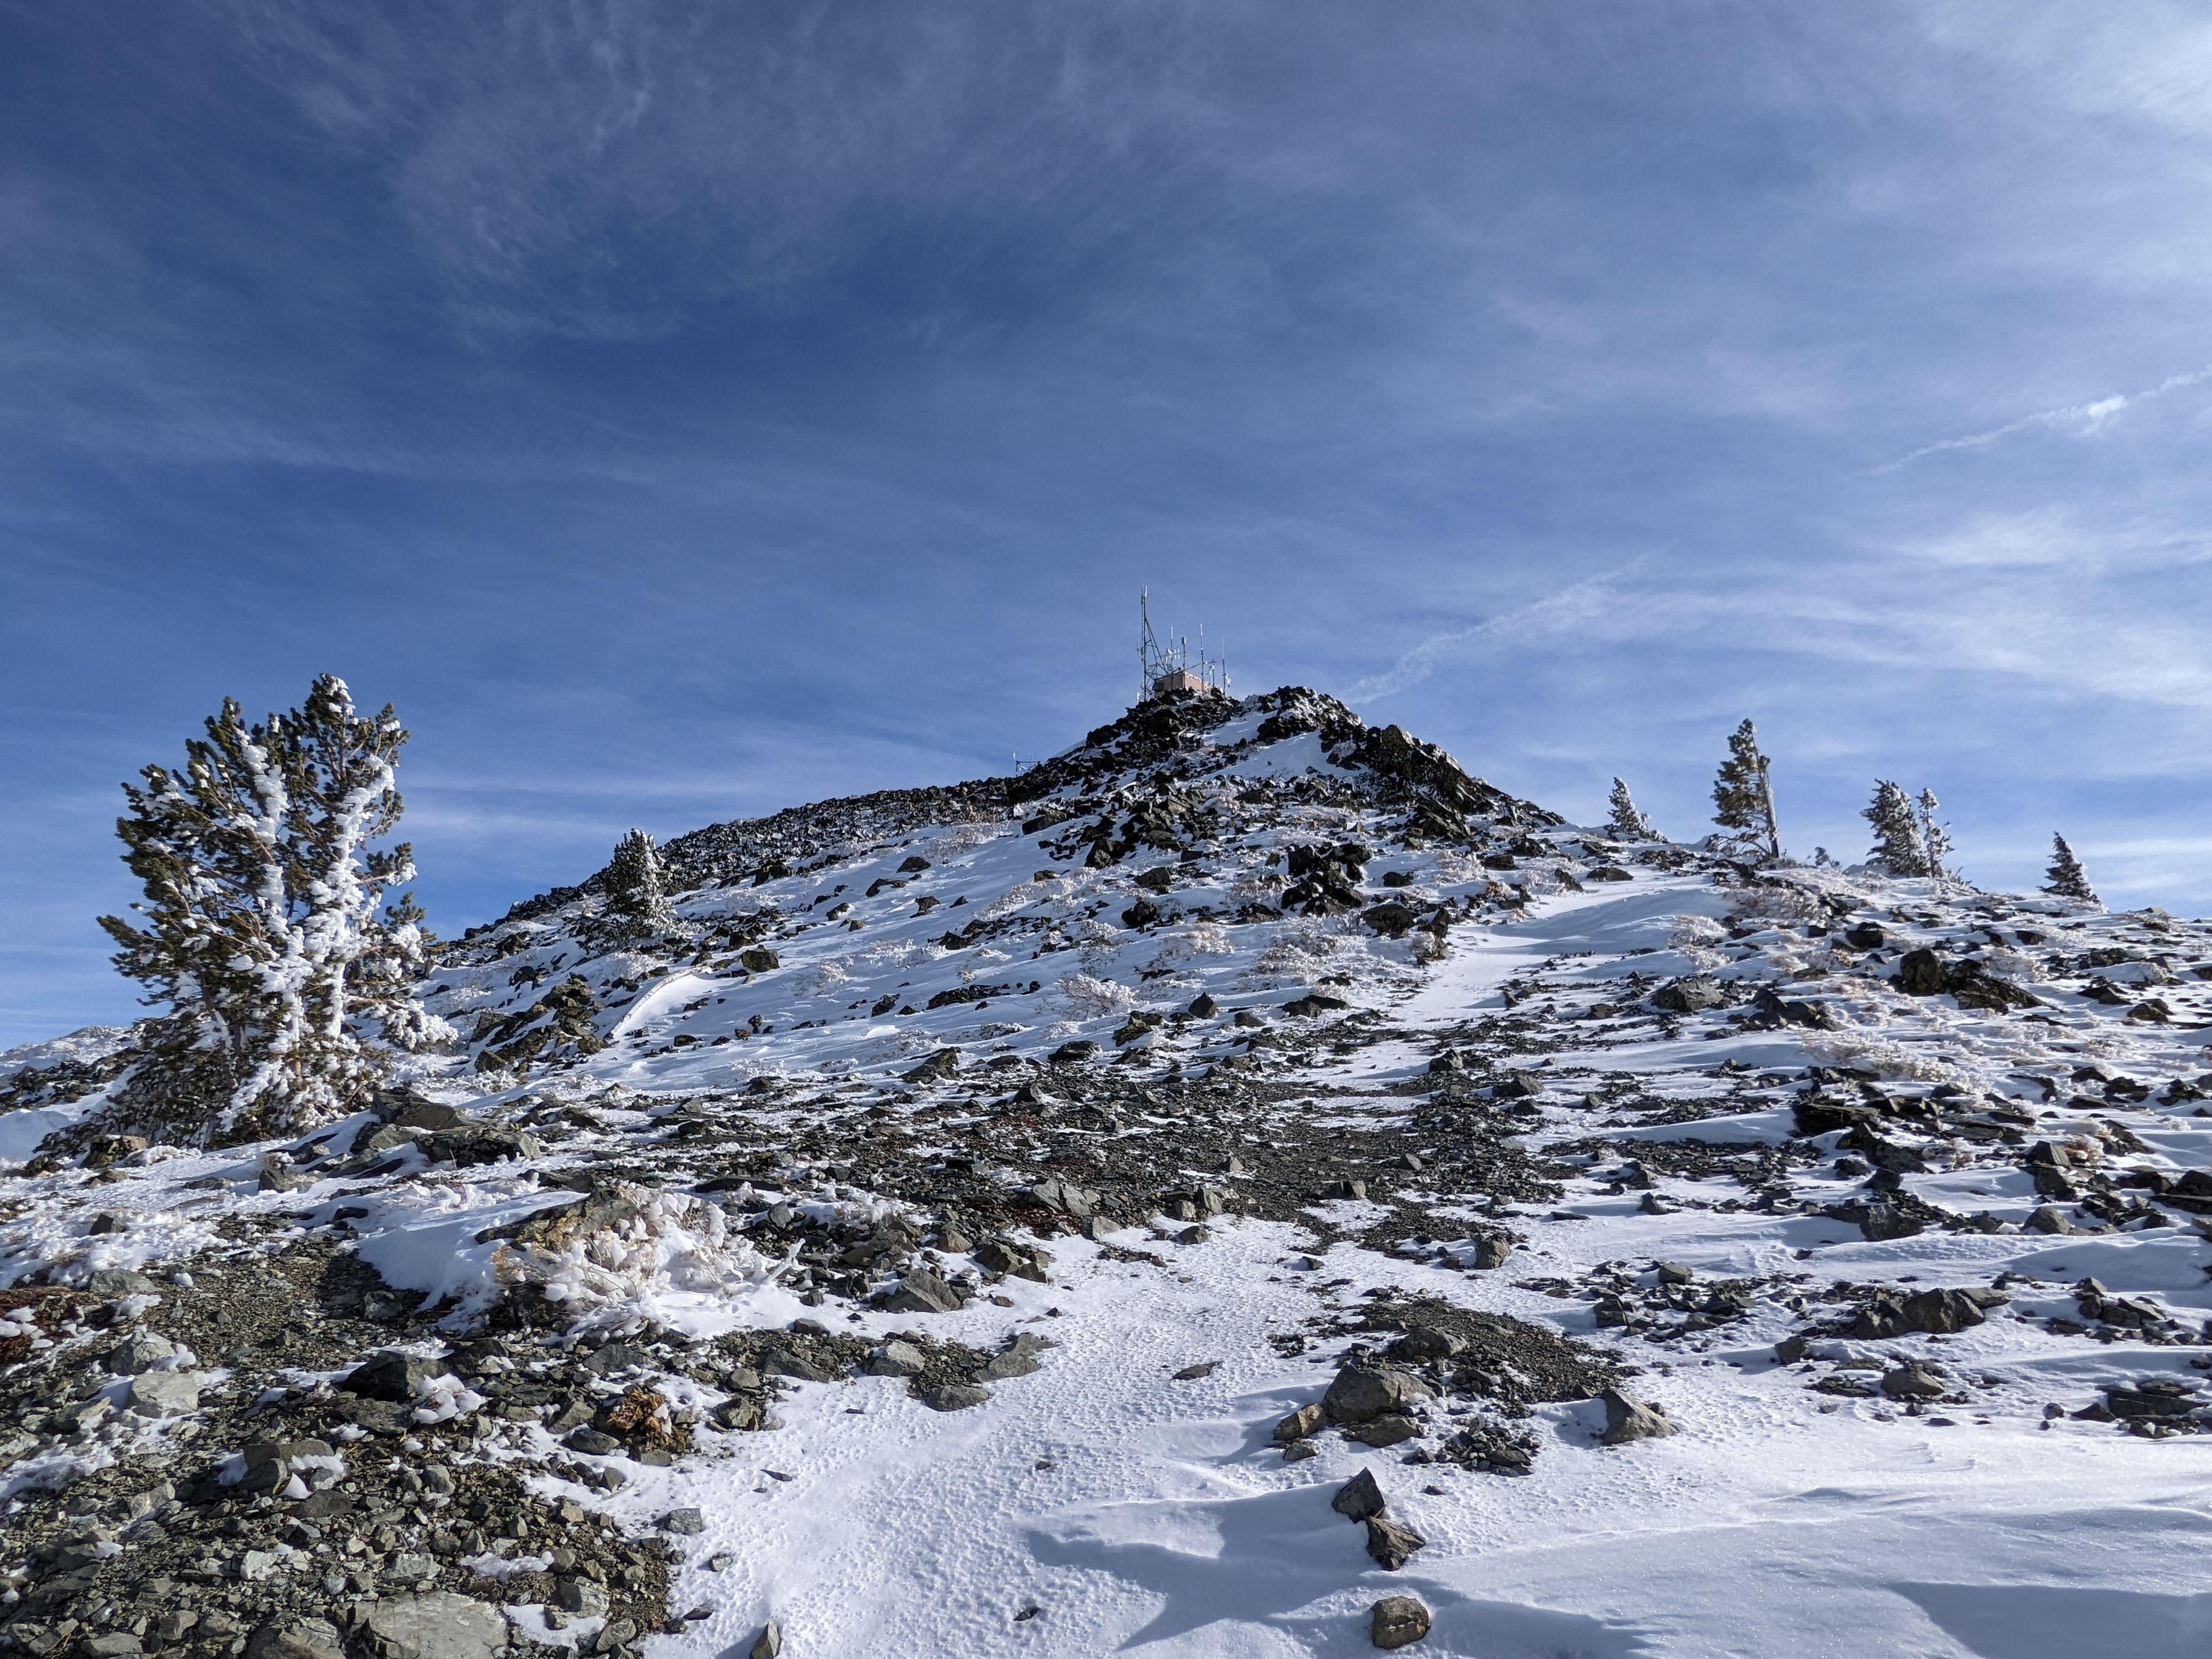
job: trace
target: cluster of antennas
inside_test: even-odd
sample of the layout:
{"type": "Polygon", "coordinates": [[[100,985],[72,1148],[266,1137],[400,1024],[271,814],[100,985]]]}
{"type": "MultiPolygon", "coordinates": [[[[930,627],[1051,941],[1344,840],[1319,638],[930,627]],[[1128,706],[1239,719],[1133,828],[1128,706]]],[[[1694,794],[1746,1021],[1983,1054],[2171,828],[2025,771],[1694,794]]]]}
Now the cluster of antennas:
{"type": "Polygon", "coordinates": [[[1224,658],[1211,658],[1206,654],[1202,626],[1195,652],[1187,637],[1174,637],[1164,646],[1158,638],[1149,620],[1148,589],[1140,591],[1140,702],[1180,691],[1201,692],[1212,690],[1226,692],[1231,684],[1224,658]]]}

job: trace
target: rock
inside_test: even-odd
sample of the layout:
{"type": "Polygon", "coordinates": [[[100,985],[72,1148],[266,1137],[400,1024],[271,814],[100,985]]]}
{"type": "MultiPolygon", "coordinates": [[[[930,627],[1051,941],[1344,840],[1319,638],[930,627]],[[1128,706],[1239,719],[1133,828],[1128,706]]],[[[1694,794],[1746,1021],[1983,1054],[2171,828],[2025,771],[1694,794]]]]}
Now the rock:
{"type": "Polygon", "coordinates": [[[143,1650],[140,1638],[128,1632],[111,1631],[88,1637],[78,1643],[78,1650],[94,1659],[122,1659],[142,1653],[143,1650]]]}
{"type": "Polygon", "coordinates": [[[1431,1629],[1431,1616],[1428,1608],[1418,1598],[1395,1595],[1375,1602],[1370,1610],[1370,1638],[1376,1649],[1392,1650],[1405,1647],[1423,1640],[1431,1629]]]}
{"type": "Polygon", "coordinates": [[[933,1410],[946,1413],[974,1407],[984,1403],[991,1397],[989,1389],[972,1384],[952,1382],[924,1390],[919,1396],[923,1404],[933,1410]]]}
{"type": "Polygon", "coordinates": [[[2022,1225],[2027,1231],[2046,1235],[2071,1234],[2076,1231],[2070,1220],[2061,1209],[2052,1205],[2043,1205],[2031,1213],[2022,1225]]]}
{"type": "Polygon", "coordinates": [[[781,967],[781,959],[777,952],[768,947],[757,945],[741,951],[738,957],[739,965],[749,974],[765,974],[781,967]]]}
{"type": "Polygon", "coordinates": [[[105,1361],[109,1370],[118,1375],[134,1376],[149,1370],[156,1364],[175,1357],[175,1345],[155,1332],[138,1330],[110,1351],[105,1361]]]}
{"type": "Polygon", "coordinates": [[[177,1415],[193,1410],[198,1405],[203,1379],[198,1373],[185,1371],[149,1372],[134,1378],[128,1391],[129,1408],[138,1415],[156,1418],[177,1415]]]}
{"type": "Polygon", "coordinates": [[[761,1361],[761,1370],[769,1375],[786,1376],[802,1381],[822,1383],[836,1381],[838,1374],[800,1356],[782,1349],[773,1349],[765,1353],[761,1361]]]}
{"type": "Polygon", "coordinates": [[[587,1455],[611,1455],[620,1453],[623,1443],[615,1437],[587,1425],[577,1428],[568,1436],[564,1443],[569,1449],[587,1455]]]}
{"type": "Polygon", "coordinates": [[[1911,995],[1925,996],[1941,994],[1948,989],[1948,978],[1942,960],[1932,949],[1921,947],[1906,953],[1899,962],[1897,982],[1900,989],[1911,995]]]}
{"type": "Polygon", "coordinates": [[[1845,943],[1853,950],[1865,951],[1879,949],[1886,943],[1887,936],[1883,927],[1871,921],[1861,921],[1847,931],[1844,936],[1845,943]]]}
{"type": "Polygon", "coordinates": [[[702,1534],[706,1528],[702,1512],[696,1507],[684,1507],[672,1510],[661,1516],[656,1524],[661,1530],[676,1535],[694,1536],[702,1534]]]}
{"type": "Polygon", "coordinates": [[[1374,932],[1389,938],[1401,938],[1419,921],[1420,912],[1400,900],[1389,900],[1368,908],[1361,913],[1362,921],[1374,932]]]}
{"type": "Polygon", "coordinates": [[[337,1627],[325,1619],[309,1616],[278,1619],[260,1626],[246,1645],[245,1659],[345,1659],[344,1640],[337,1627]]]}
{"type": "Polygon", "coordinates": [[[1076,1063],[1089,1060],[1099,1053],[1101,1046],[1096,1041],[1089,1039],[1075,1039],[1060,1046],[1048,1056],[1048,1063],[1056,1066],[1076,1063]]]}
{"type": "Polygon", "coordinates": [[[1449,1332],[1425,1327],[1419,1327],[1407,1332],[1393,1342],[1389,1351],[1389,1358],[1401,1363],[1419,1364],[1453,1358],[1464,1350],[1466,1344],[1462,1339],[1449,1332]]]}
{"type": "Polygon", "coordinates": [[[1619,1445],[1645,1438],[1664,1437],[1678,1431],[1656,1407],[1638,1401],[1616,1388],[1609,1388],[1598,1395],[1607,1412],[1607,1427],[1600,1437],[1604,1444],[1619,1445]]]}
{"type": "Polygon", "coordinates": [[[1219,1006],[1215,999],[1209,994],[1201,994],[1190,1004],[1187,1012],[1191,1018],[1200,1019],[1212,1019],[1219,1014],[1219,1006]]]}
{"type": "Polygon", "coordinates": [[[160,1286],[145,1274],[129,1269],[104,1268],[94,1271],[88,1277],[85,1288],[90,1296],[100,1300],[116,1300],[138,1296],[161,1294],[160,1286]]]}
{"type": "Polygon", "coordinates": [[[339,1389],[368,1398],[409,1404],[416,1399],[432,1377],[451,1374],[451,1366],[443,1359],[426,1358],[393,1350],[374,1355],[337,1383],[339,1389]]]}
{"type": "Polygon", "coordinates": [[[1048,1340],[1030,1333],[1022,1333],[1016,1335],[1000,1352],[992,1358],[981,1370],[980,1376],[986,1381],[1000,1381],[1033,1374],[1041,1369],[1041,1363],[1036,1356],[1053,1345],[1048,1340]]]}
{"type": "Polygon", "coordinates": [[[1426,1543],[1423,1537],[1405,1524],[1383,1517],[1370,1517],[1365,1521],[1367,1553],[1384,1571],[1398,1571],[1426,1543]]]}
{"type": "Polygon", "coordinates": [[[1353,1363],[1341,1369],[1323,1397],[1320,1407],[1328,1420],[1341,1424],[1359,1424],[1388,1414],[1404,1414],[1413,1404],[1433,1398],[1433,1391],[1423,1382],[1396,1369],[1353,1363]]]}
{"type": "Polygon", "coordinates": [[[374,1659],[491,1659],[507,1646],[508,1626],[500,1610],[486,1603],[449,1591],[384,1597],[370,1604],[361,1626],[361,1644],[374,1659]]]}
{"type": "Polygon", "coordinates": [[[958,1048],[946,1048],[934,1052],[918,1065],[902,1074],[902,1080],[910,1084],[925,1084],[942,1080],[957,1073],[962,1055],[958,1048]]]}
{"type": "Polygon", "coordinates": [[[1504,1234],[1485,1233],[1476,1237],[1470,1266],[1475,1270],[1492,1270],[1504,1267],[1510,1259],[1514,1247],[1513,1241],[1504,1234]]]}
{"type": "Polygon", "coordinates": [[[2010,1298],[1997,1291],[1935,1289],[1906,1295],[1884,1288],[1863,1306],[1846,1334],[1857,1338],[1884,1339],[1915,1331],[1951,1334],[1985,1322],[1984,1306],[2001,1304],[2010,1298]]]}
{"type": "Polygon", "coordinates": [[[1285,1416],[1276,1425],[1273,1432],[1273,1439],[1279,1444],[1304,1439],[1319,1431],[1327,1421],[1322,1407],[1317,1404],[1309,1404],[1285,1416]]]}
{"type": "Polygon", "coordinates": [[[1387,1507],[1386,1499],[1370,1471],[1363,1469],[1334,1495],[1331,1506],[1336,1512],[1354,1522],[1364,1522],[1370,1517],[1383,1514],[1387,1507]]]}
{"type": "Polygon", "coordinates": [[[956,1312],[962,1304],[957,1291],[939,1276],[926,1268],[917,1268],[906,1273],[898,1289],[883,1304],[890,1312],[956,1312]]]}
{"type": "Polygon", "coordinates": [[[1885,1373],[1881,1379],[1882,1393],[1893,1399],[1908,1401],[1929,1401],[1940,1399],[1947,1391],[1944,1381],[1923,1364],[1909,1363],[1885,1373]]]}
{"type": "Polygon", "coordinates": [[[1220,1362],[1214,1360],[1196,1363],[1184,1367],[1172,1373],[1170,1380],[1178,1381],[1200,1380],[1212,1375],[1218,1367],[1220,1362]]]}
{"type": "Polygon", "coordinates": [[[782,1638],[780,1624],[771,1620],[763,1627],[748,1651],[748,1659],[778,1659],[782,1650],[782,1638]]]}
{"type": "Polygon", "coordinates": [[[458,1128],[422,1133],[416,1139],[431,1162],[453,1164],[459,1167],[473,1167],[512,1160],[533,1161],[543,1156],[543,1145],[527,1131],[496,1125],[471,1125],[458,1128]]]}
{"type": "Polygon", "coordinates": [[[868,1375],[881,1376],[909,1377],[919,1375],[927,1368],[927,1358],[921,1350],[913,1344],[899,1340],[888,1340],[870,1359],[865,1369],[868,1375]]]}
{"type": "Polygon", "coordinates": [[[1160,908],[1150,899],[1140,897],[1123,911],[1121,920],[1126,927],[1135,929],[1149,927],[1158,922],[1162,914],[1160,908]]]}
{"type": "Polygon", "coordinates": [[[1131,1012],[1124,1024],[1113,1034],[1113,1041],[1117,1047],[1124,1047],[1158,1030],[1162,1023],[1159,1017],[1142,1010],[1137,1010],[1131,1012]]]}
{"type": "Polygon", "coordinates": [[[1394,1413],[1382,1415],[1364,1423],[1348,1426],[1343,1431],[1346,1438],[1378,1449],[1401,1443],[1419,1437],[1423,1431],[1422,1425],[1413,1417],[1394,1413]]]}
{"type": "Polygon", "coordinates": [[[1538,1097],[1542,1092],[1543,1080],[1533,1073],[1524,1071],[1510,1071],[1503,1074],[1492,1087],[1492,1093],[1495,1099],[1520,1099],[1538,1097]]]}
{"type": "Polygon", "coordinates": [[[556,1581],[556,1595],[558,1606],[565,1612],[584,1618],[605,1618],[610,1611],[610,1599],[605,1585],[580,1575],[563,1576],[556,1581]]]}
{"type": "Polygon", "coordinates": [[[1692,1013],[1725,1004],[1727,993],[1719,981],[1705,975],[1692,975],[1675,980],[1655,991],[1650,1000],[1652,1006],[1662,1011],[1684,1014],[1692,1013]]]}

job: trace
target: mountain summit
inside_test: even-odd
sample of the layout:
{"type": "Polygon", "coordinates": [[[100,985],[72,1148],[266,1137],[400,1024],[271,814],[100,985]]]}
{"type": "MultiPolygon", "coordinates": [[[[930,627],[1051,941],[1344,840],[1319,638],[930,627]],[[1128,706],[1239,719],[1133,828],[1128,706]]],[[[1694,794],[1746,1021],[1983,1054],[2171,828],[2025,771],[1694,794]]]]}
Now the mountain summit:
{"type": "Polygon", "coordinates": [[[1314,1655],[1419,1644],[1437,1654],[1780,1652],[1859,1630],[1871,1651],[2052,1652],[2012,1577],[2075,1571],[2063,1522],[2094,1506],[2136,1575],[2135,1626],[2180,1639],[2197,1592],[2160,1539],[2200,1486],[2212,1183],[2212,930],[2166,917],[1691,847],[1575,824],[1482,781],[1436,747],[1301,688],[1237,700],[1204,688],[1152,699],[1018,776],[830,801],[652,842],[442,948],[392,1027],[409,1046],[369,1109],[279,1140],[180,1147],[117,1117],[134,1037],[95,1030],[0,1060],[0,1382],[20,1429],[5,1444],[5,1642],[33,1653],[471,1659],[479,1655],[1314,1655]]]}

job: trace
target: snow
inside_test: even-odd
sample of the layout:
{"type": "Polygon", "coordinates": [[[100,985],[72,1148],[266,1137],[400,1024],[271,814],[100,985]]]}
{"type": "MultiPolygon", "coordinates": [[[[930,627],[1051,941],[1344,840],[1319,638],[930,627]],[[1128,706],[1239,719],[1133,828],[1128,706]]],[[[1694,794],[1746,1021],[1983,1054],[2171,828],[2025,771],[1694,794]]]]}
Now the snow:
{"type": "MultiPolygon", "coordinates": [[[[1988,1226],[1875,1241],[1817,1210],[1867,1195],[1837,1164],[1838,1133],[1807,1143],[1792,1108],[1813,1065],[1860,1067],[1899,1093],[1946,1083],[2019,1112],[2018,1140],[2080,1139],[2111,1167],[2176,1173],[2212,1165],[2212,1123],[2181,1103],[2102,1102],[2075,1073],[2089,1064],[2159,1083],[2205,1071],[2201,931],[2173,940],[2175,1027],[2130,1024],[2049,961],[2121,936],[2126,919],[2025,905],[2051,941],[1994,943],[1968,890],[1793,870],[1789,891],[1724,886],[1709,865],[1568,889],[1562,857],[1521,855],[1526,910],[1499,908],[1488,872],[1464,851],[1395,848],[1368,814],[1323,799],[1224,834],[1173,878],[1184,916],[1149,930],[1115,925],[1172,854],[1148,847],[1094,871],[1046,850],[1103,811],[1028,836],[1005,821],[924,826],[860,840],[792,876],[672,896],[687,927],[750,925],[780,963],[756,974],[711,941],[669,962],[580,943],[581,906],[512,926],[441,969],[423,1006],[459,1030],[525,1010],[573,972],[592,986],[603,1049],[531,1073],[477,1078],[470,1054],[410,1059],[411,1075],[467,1099],[478,1119],[573,1127],[534,1163],[428,1167],[419,1152],[370,1191],[323,1177],[290,1193],[253,1189],[258,1146],[121,1164],[95,1188],[71,1171],[25,1181],[26,1204],[0,1220],[0,1279],[82,1283],[101,1265],[160,1270],[224,1248],[222,1218],[292,1237],[347,1209],[350,1249],[460,1334],[523,1283],[557,1306],[563,1343],[656,1328],[699,1339],[811,1319],[871,1340],[911,1329],[989,1350],[1018,1332],[1050,1338],[1042,1366],[969,1411],[933,1412],[891,1377],[793,1384],[772,1434],[699,1431],[703,1450],[666,1468],[636,1463],[611,1496],[562,1486],[642,1532],[672,1507],[698,1507],[670,1608],[708,1615],[647,1644],[653,1659],[741,1655],[772,1617],[791,1655],[1318,1656],[1367,1652],[1366,1608],[1383,1594],[1419,1594],[1437,1620],[1420,1653],[1473,1658],[1789,1654],[2027,1659],[2205,1650],[2212,1616],[2199,1565],[2212,1535],[2212,1435],[2139,1439],[2069,1415],[2108,1383],[2203,1376],[2203,1347],[2054,1331],[2087,1277],[2197,1328],[2212,1312],[2204,1237],[2187,1224],[2061,1237],[2023,1231],[2041,1200],[2020,1164],[1904,1126],[1927,1164],[1899,1188],[1988,1226]],[[1547,1086],[1515,1127],[1531,1152],[1572,1154],[1559,1205],[1492,1205],[1439,1189],[1426,1228],[1448,1247],[1423,1261],[1323,1235],[1417,1230],[1390,1202],[1317,1200],[1300,1220],[1222,1217],[1190,1244],[1162,1228],[1052,1241],[1052,1283],[1008,1278],[957,1312],[922,1316],[809,1301],[745,1231],[757,1194],[623,1184],[629,1221],[558,1249],[495,1236],[579,1194],[561,1186],[662,1143],[684,1103],[712,1103],[717,1134],[771,1149],[800,1109],[754,1079],[791,1079],[839,1134],[867,1133],[854,1109],[969,1111],[994,1059],[1048,1094],[1063,1076],[1034,1066],[1076,1036],[1105,1050],[1132,1010],[1173,1015],[1204,992],[1225,1018],[1164,1024],[1136,1044],[1133,1077],[1237,1059],[1302,1098],[1315,1133],[1407,1123],[1431,1062],[1516,1009],[1558,1011],[1528,1067],[1547,1086]],[[1312,1459],[1285,1462],[1272,1427],[1325,1389],[1346,1338],[1289,1354],[1274,1344],[1383,1285],[1529,1322],[1617,1352],[1680,1431],[1608,1449],[1589,1401],[1539,1408],[1540,1456],[1525,1479],[1474,1474],[1322,1436],[1312,1459]],[[1242,906],[1279,900],[1284,847],[1365,836],[1406,896],[1459,906],[1447,957],[1430,963],[1349,915],[1234,921],[1242,906]],[[1989,1015],[1894,990],[1825,932],[1823,896],[1889,915],[1900,938],[1984,948],[2043,1001],[2031,1015],[1989,1015]],[[1776,1287],[1818,1299],[1861,1285],[1986,1287],[2002,1281],[2012,1302],[1955,1335],[1815,1340],[1804,1364],[1779,1364],[1775,1345],[1805,1326],[1776,1287]],[[1599,1323],[1590,1279],[1660,1263],[1768,1285],[1749,1316],[1662,1342],[1599,1323]],[[1651,989],[1692,972],[1832,1006],[1837,1030],[1644,1018],[1651,989]],[[1811,1389],[1826,1365],[1910,1358],[1971,1382],[1972,1404],[1923,1413],[1811,1389]],[[1428,1545],[1399,1573],[1376,1569],[1328,1498],[1364,1467],[1428,1545]],[[1321,989],[1384,1023],[1370,1040],[1333,1047],[1327,1021],[1293,1026],[1281,1006],[1321,989]],[[1699,1176],[1733,1150],[1786,1161],[1787,1202],[1756,1203],[1747,1184],[1699,1176]],[[1473,1272],[1449,1247],[1481,1226],[1521,1240],[1505,1269],[1473,1272]],[[1628,1156],[1649,1162],[1656,1213],[1609,1176],[1628,1156]],[[960,1048],[952,1083],[902,1085],[922,1058],[960,1048]],[[1234,1047],[1253,1030],[1293,1036],[1301,1057],[1234,1047]],[[980,917],[1000,928],[961,948],[957,932],[980,917]]],[[[1308,734],[1243,750],[1260,720],[1249,712],[1204,737],[1196,794],[1240,779],[1357,781],[1308,734]]],[[[903,1207],[799,1160],[769,1158],[759,1194],[861,1232],[903,1207]]],[[[565,1647],[598,1629],[514,1607],[517,1629],[565,1647]]],[[[993,1146],[986,1177],[1029,1186],[1048,1171],[993,1146]]],[[[422,1421],[459,1416],[476,1395],[451,1382],[418,1404],[422,1421]]],[[[11,1481],[69,1480],[58,1451],[15,1464],[11,1481]]],[[[0,1121],[0,1157],[33,1146],[21,1113],[0,1121]]],[[[2154,975],[2120,963],[2105,975],[2153,989],[2154,975]]]]}

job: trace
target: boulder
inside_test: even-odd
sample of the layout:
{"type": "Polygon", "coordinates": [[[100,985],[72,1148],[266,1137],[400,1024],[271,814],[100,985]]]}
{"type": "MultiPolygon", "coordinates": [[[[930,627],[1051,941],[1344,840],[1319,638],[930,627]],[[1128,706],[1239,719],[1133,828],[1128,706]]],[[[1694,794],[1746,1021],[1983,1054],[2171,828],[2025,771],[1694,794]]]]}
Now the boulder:
{"type": "Polygon", "coordinates": [[[1332,1499],[1331,1508],[1351,1521],[1360,1522],[1383,1514],[1387,1507],[1386,1500],[1371,1471],[1363,1469],[1341,1488],[1332,1499]]]}
{"type": "Polygon", "coordinates": [[[185,1371],[150,1372],[134,1377],[128,1392],[129,1408],[138,1416],[155,1418],[173,1416],[193,1410],[197,1407],[203,1380],[198,1373],[185,1371]]]}
{"type": "Polygon", "coordinates": [[[956,1312],[962,1304],[957,1292],[939,1275],[925,1268],[916,1268],[905,1274],[899,1288],[884,1303],[886,1310],[895,1312],[956,1312]]]}
{"type": "Polygon", "coordinates": [[[246,1659],[345,1659],[344,1640],[337,1628],[324,1618],[307,1616],[283,1618],[266,1622],[257,1630],[246,1646],[246,1659]]]}
{"type": "Polygon", "coordinates": [[[1703,975],[1680,978],[1660,988],[1650,999],[1652,1006],[1665,1012],[1686,1014],[1723,1005],[1728,997],[1720,981],[1703,975]]]}
{"type": "Polygon", "coordinates": [[[1932,949],[1921,947],[1907,953],[1899,962],[1897,982],[1899,988],[1908,994],[1917,996],[1930,996],[1942,994],[1948,988],[1947,975],[1941,959],[1932,949]]]}
{"type": "Polygon", "coordinates": [[[1433,1391],[1422,1382],[1395,1368],[1352,1363],[1341,1369],[1323,1397],[1321,1408],[1329,1421],[1353,1425],[1388,1415],[1407,1415],[1417,1403],[1433,1398],[1433,1391]]]}
{"type": "Polygon", "coordinates": [[[1376,1516],[1365,1519],[1366,1549],[1371,1559],[1385,1571],[1398,1571],[1425,1544],[1425,1540],[1411,1528],[1390,1519],[1376,1516]]]}
{"type": "Polygon", "coordinates": [[[372,1357],[337,1383],[339,1389],[368,1398],[408,1404],[418,1398],[432,1377],[451,1374],[451,1366],[442,1358],[428,1358],[396,1351],[388,1351],[372,1357]]]}
{"type": "Polygon", "coordinates": [[[1600,1437],[1603,1444],[1618,1445],[1645,1438],[1664,1437],[1678,1431],[1657,1407],[1637,1400],[1616,1388],[1609,1388],[1598,1395],[1607,1413],[1607,1427],[1600,1437]]]}
{"type": "Polygon", "coordinates": [[[1431,1616],[1426,1606],[1413,1596],[1395,1595],[1378,1600],[1370,1608],[1370,1639],[1375,1648],[1386,1650],[1402,1648],[1423,1640],[1431,1629],[1431,1616]]]}
{"type": "Polygon", "coordinates": [[[384,1597],[370,1604],[360,1628],[361,1645],[373,1659],[495,1659],[507,1646],[508,1625],[498,1607],[451,1591],[384,1597]]]}

